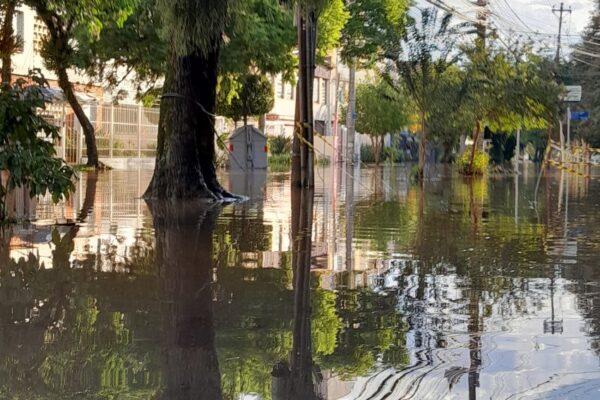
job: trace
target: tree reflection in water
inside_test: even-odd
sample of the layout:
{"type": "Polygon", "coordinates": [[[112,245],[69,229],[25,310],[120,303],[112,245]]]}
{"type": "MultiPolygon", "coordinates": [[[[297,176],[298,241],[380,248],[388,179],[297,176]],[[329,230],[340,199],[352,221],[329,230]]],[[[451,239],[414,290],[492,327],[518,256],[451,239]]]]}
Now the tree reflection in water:
{"type": "Polygon", "coordinates": [[[162,299],[166,341],[165,384],[164,399],[175,400],[202,399],[217,400],[222,398],[219,366],[215,344],[215,333],[213,312],[212,263],[213,232],[216,218],[221,210],[219,206],[208,207],[202,204],[177,204],[152,202],[150,206],[152,212],[156,237],[157,265],[163,294],[162,299]]]}

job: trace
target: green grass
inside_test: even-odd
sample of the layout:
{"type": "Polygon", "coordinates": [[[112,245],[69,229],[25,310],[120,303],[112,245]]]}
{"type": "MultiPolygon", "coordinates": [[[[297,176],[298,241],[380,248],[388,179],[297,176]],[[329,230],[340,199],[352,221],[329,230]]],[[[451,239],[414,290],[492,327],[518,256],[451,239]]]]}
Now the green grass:
{"type": "Polygon", "coordinates": [[[268,162],[269,170],[273,172],[286,172],[290,170],[291,166],[291,154],[273,154],[268,156],[268,162]]]}

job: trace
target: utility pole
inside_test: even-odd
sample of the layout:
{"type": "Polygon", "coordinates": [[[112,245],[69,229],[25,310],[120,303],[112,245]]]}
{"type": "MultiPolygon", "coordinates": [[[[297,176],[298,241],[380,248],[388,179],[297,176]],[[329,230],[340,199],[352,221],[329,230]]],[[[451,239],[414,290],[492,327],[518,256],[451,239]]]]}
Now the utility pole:
{"type": "Polygon", "coordinates": [[[487,19],[488,13],[487,8],[488,4],[488,0],[477,0],[476,5],[482,9],[477,14],[477,19],[478,21],[476,25],[477,34],[479,43],[481,44],[481,49],[485,48],[487,32],[486,31],[487,19]]]}
{"type": "Polygon", "coordinates": [[[346,151],[346,162],[350,165],[354,165],[355,139],[355,120],[356,110],[355,112],[356,104],[356,89],[355,78],[356,72],[353,60],[349,68],[349,77],[348,102],[346,120],[346,142],[347,146],[346,151]]]}
{"type": "Polygon", "coordinates": [[[559,15],[559,30],[557,40],[557,47],[555,59],[556,64],[559,65],[560,61],[561,41],[562,32],[563,18],[563,14],[566,13],[572,14],[572,10],[570,6],[568,10],[564,7],[564,3],[561,2],[560,7],[561,8],[557,8],[553,7],[552,10],[554,14],[558,13],[559,15]]]}

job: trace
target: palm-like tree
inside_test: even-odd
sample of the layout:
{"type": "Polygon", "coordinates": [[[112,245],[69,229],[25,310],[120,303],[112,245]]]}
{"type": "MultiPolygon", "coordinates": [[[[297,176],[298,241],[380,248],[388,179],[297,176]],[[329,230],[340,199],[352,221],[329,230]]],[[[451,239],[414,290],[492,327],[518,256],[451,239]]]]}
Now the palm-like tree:
{"type": "Polygon", "coordinates": [[[389,61],[386,68],[385,78],[400,91],[403,85],[411,96],[414,103],[419,112],[421,129],[420,133],[418,177],[421,181],[424,174],[426,158],[426,149],[428,129],[428,119],[434,98],[439,95],[438,85],[442,82],[439,78],[448,68],[459,60],[460,54],[457,50],[457,42],[462,25],[452,25],[452,14],[441,15],[436,8],[421,9],[420,18],[410,18],[398,52],[388,54],[389,61]]]}

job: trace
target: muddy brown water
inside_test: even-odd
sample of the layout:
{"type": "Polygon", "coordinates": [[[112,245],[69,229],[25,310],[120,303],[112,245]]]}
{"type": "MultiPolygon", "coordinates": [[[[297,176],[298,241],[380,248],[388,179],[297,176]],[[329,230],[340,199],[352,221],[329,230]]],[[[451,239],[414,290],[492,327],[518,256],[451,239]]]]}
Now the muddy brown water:
{"type": "Polygon", "coordinates": [[[445,167],[438,167],[423,190],[410,182],[406,166],[371,169],[319,168],[314,193],[292,193],[288,174],[222,174],[221,179],[231,191],[250,197],[246,203],[211,208],[188,204],[147,204],[140,198],[151,176],[151,170],[108,171],[95,177],[82,174],[77,193],[63,205],[40,201],[33,224],[22,224],[5,233],[0,251],[0,399],[353,399],[600,399],[600,178],[600,169],[590,179],[552,172],[535,194],[536,168],[529,164],[522,176],[464,180],[445,167]]]}

